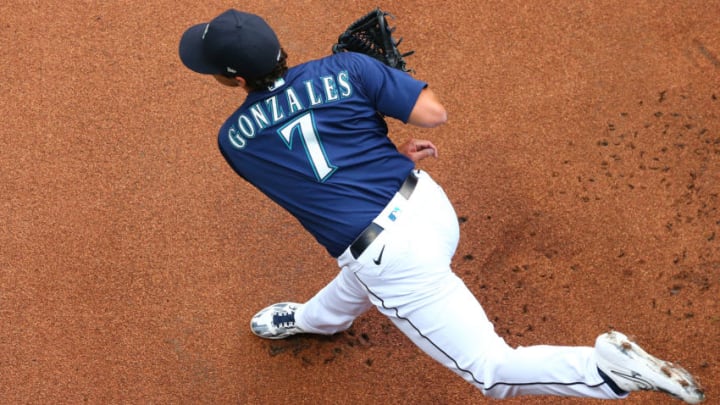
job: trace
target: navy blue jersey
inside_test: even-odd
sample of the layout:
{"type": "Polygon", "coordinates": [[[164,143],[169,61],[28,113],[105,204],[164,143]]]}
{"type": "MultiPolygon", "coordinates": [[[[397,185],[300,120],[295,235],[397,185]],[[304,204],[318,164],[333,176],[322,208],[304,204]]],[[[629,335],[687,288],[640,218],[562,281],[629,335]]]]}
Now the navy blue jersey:
{"type": "Polygon", "coordinates": [[[406,122],[425,83],[364,55],[347,52],[308,62],[291,68],[282,80],[269,90],[250,92],[245,101],[226,121],[219,132],[219,147],[226,160],[237,173],[289,212],[335,257],[339,256],[384,208],[414,166],[413,162],[399,152],[387,136],[386,116],[406,122]]]}

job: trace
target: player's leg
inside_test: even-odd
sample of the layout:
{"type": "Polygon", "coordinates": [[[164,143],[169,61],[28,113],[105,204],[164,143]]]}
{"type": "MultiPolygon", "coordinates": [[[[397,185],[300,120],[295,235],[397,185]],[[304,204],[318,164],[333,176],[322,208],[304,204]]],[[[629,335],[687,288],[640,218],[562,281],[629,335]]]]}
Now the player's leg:
{"type": "Polygon", "coordinates": [[[395,296],[387,282],[364,277],[362,271],[357,273],[362,280],[368,283],[368,288],[378,302],[381,312],[388,316],[416,345],[436,360],[482,390],[485,395],[500,398],[522,395],[547,395],[580,396],[603,398],[619,398],[604,383],[597,370],[592,347],[533,346],[514,349],[509,346],[497,334],[477,301],[461,280],[451,274],[446,277],[439,277],[424,290],[417,290],[417,297],[395,296]]]}
{"type": "Polygon", "coordinates": [[[341,269],[338,275],[327,285],[308,301],[300,307],[296,314],[296,323],[304,332],[330,335],[348,329],[356,318],[373,306],[368,297],[367,293],[359,283],[352,272],[347,269],[341,269]]]}
{"type": "Polygon", "coordinates": [[[261,310],[251,319],[250,328],[257,336],[268,339],[283,339],[299,333],[309,333],[329,335],[349,328],[356,317],[369,309],[372,305],[367,296],[367,292],[358,282],[353,273],[343,268],[333,280],[306,303],[284,302],[273,304],[261,310]]]}
{"type": "Polygon", "coordinates": [[[529,394],[547,394],[618,398],[604,383],[597,370],[592,348],[539,346],[512,349],[495,332],[482,307],[465,285],[450,269],[450,264],[458,239],[458,228],[456,215],[442,190],[429,179],[422,177],[411,199],[411,207],[405,210],[400,221],[384,233],[384,268],[377,268],[368,262],[356,270],[356,276],[367,290],[374,304],[387,316],[419,347],[435,359],[481,389],[488,395],[499,398],[529,394]]]}

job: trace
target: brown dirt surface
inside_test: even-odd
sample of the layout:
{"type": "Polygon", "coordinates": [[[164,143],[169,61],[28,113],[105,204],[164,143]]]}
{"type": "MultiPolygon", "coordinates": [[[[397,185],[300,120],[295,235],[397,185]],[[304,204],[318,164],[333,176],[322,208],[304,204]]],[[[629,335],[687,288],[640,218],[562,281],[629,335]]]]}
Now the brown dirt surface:
{"type": "MultiPolygon", "coordinates": [[[[444,186],[463,224],[454,268],[477,295],[502,336],[513,345],[553,344],[592,345],[597,335],[613,327],[635,337],[646,349],[683,365],[703,382],[711,404],[720,401],[720,1],[474,1],[354,2],[251,0],[238,4],[222,2],[61,0],[0,3],[0,49],[2,77],[0,180],[0,395],[3,403],[179,403],[248,404],[273,403],[455,404],[493,402],[455,375],[430,360],[374,310],[361,317],[349,331],[330,337],[301,337],[271,343],[252,336],[248,321],[258,309],[280,300],[307,300],[337,273],[336,263],[285,213],[231,172],[217,150],[215,134],[219,125],[244,96],[183,68],[177,56],[177,40],[187,26],[206,20],[233,6],[263,15],[275,28],[293,64],[328,54],[332,43],[347,25],[377,5],[394,14],[403,50],[415,50],[407,64],[440,95],[451,115],[447,126],[425,131],[391,122],[391,137],[399,142],[411,136],[431,139],[440,147],[440,159],[420,164],[444,186]]],[[[508,404],[574,404],[600,401],[544,397],[511,399],[508,404]]],[[[632,396],[628,404],[676,403],[662,395],[643,393],[632,396]]]]}

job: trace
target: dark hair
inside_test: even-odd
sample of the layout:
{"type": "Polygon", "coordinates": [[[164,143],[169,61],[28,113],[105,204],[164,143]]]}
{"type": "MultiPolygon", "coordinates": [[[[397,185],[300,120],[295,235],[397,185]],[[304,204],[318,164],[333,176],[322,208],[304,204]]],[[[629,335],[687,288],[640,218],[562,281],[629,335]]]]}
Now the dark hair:
{"type": "Polygon", "coordinates": [[[246,81],[246,84],[251,91],[263,89],[266,89],[274,84],[276,80],[284,76],[288,69],[287,62],[287,54],[282,47],[279,61],[278,62],[271,72],[262,77],[255,79],[246,81]]]}

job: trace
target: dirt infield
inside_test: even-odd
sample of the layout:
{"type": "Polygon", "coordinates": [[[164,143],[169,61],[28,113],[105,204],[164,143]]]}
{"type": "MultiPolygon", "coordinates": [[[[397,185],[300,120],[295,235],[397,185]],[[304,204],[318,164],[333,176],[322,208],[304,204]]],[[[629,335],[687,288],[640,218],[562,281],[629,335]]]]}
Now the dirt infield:
{"type": "MultiPolygon", "coordinates": [[[[509,1],[498,3],[470,1],[354,2],[252,0],[240,4],[215,1],[35,1],[0,3],[0,51],[2,76],[0,184],[0,401],[9,404],[207,403],[212,404],[457,404],[490,402],[480,392],[424,355],[374,310],[361,317],[350,331],[331,337],[300,337],[274,343],[253,337],[248,320],[259,309],[277,300],[306,300],[334,276],[338,266],[295,221],[232,172],[217,150],[215,134],[220,123],[241,101],[243,95],[184,69],[177,56],[177,42],[184,29],[232,6],[263,15],[275,28],[293,64],[323,56],[346,25],[377,5],[395,15],[403,50],[417,51],[406,60],[418,78],[428,81],[450,112],[449,124],[436,130],[418,130],[392,121],[391,137],[399,142],[411,136],[432,139],[440,149],[440,159],[420,165],[445,187],[461,220],[461,240],[453,267],[480,299],[500,334],[512,345],[552,344],[591,345],[598,334],[613,327],[635,337],[648,349],[681,364],[699,377],[712,404],[720,401],[720,1],[509,1]]],[[[600,401],[550,398],[517,398],[506,404],[580,404],[600,401]]],[[[675,403],[659,395],[636,394],[627,404],[675,403]]]]}

